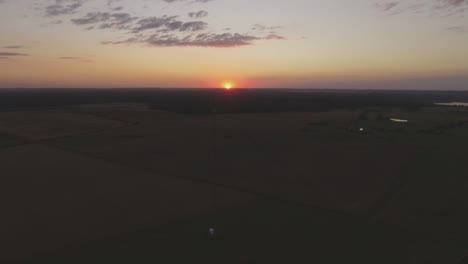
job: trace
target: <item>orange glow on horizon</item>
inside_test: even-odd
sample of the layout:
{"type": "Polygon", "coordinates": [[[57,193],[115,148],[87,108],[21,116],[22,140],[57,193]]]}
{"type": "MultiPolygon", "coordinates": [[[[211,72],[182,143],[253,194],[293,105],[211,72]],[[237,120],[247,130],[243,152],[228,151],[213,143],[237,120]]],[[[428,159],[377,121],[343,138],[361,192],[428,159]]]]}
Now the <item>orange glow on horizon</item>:
{"type": "Polygon", "coordinates": [[[222,85],[222,87],[228,90],[234,88],[234,84],[232,82],[226,81],[228,82],[224,82],[222,85]]]}

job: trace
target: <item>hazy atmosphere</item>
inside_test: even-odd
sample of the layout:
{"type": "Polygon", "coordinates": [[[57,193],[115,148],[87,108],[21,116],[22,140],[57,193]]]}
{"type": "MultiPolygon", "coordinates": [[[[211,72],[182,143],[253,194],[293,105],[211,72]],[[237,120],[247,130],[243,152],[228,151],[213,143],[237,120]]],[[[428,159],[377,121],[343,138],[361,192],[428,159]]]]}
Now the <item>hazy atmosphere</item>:
{"type": "Polygon", "coordinates": [[[468,0],[60,0],[0,0],[0,264],[181,264],[192,263],[215,264],[304,264],[468,264],[468,0]]]}
{"type": "Polygon", "coordinates": [[[351,1],[331,0],[327,1],[309,0],[277,1],[257,0],[0,0],[0,88],[69,87],[184,87],[203,88],[218,87],[227,81],[239,88],[294,88],[459,90],[468,89],[468,0],[357,0],[351,1]]]}

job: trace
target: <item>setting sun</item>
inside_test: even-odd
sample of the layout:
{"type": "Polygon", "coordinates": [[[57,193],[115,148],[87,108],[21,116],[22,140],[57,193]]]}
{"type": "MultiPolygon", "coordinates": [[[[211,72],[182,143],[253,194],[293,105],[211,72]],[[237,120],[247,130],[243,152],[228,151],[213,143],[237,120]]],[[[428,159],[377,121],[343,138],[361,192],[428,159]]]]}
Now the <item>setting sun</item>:
{"type": "Polygon", "coordinates": [[[225,82],[223,85],[224,88],[229,90],[230,89],[234,87],[233,83],[229,82],[225,82]]]}

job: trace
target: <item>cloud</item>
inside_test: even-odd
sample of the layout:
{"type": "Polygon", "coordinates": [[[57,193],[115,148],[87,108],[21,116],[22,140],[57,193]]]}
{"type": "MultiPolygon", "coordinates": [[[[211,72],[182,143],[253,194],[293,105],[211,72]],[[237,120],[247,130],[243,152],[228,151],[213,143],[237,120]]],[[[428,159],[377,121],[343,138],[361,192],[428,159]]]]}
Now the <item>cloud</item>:
{"type": "Polygon", "coordinates": [[[434,13],[442,15],[454,15],[461,14],[468,10],[468,0],[414,0],[410,1],[406,0],[378,0],[376,3],[376,7],[381,10],[385,12],[389,12],[392,14],[396,14],[400,13],[407,12],[419,13],[425,11],[434,13]]]}
{"type": "Polygon", "coordinates": [[[252,45],[254,40],[260,40],[261,38],[253,36],[234,33],[235,34],[227,33],[218,34],[214,33],[202,33],[200,34],[193,34],[182,38],[172,34],[168,34],[160,35],[156,34],[144,39],[136,38],[132,38],[123,41],[109,42],[105,42],[102,44],[144,44],[149,46],[162,47],[204,47],[227,48],[252,45]]]}
{"type": "MultiPolygon", "coordinates": [[[[202,10],[200,11],[188,13],[189,17],[195,19],[191,21],[185,21],[176,16],[163,15],[161,16],[139,17],[133,16],[128,13],[106,12],[89,12],[79,17],[71,19],[72,24],[83,27],[86,30],[102,30],[111,29],[115,32],[116,30],[121,32],[124,40],[112,40],[102,41],[103,44],[137,44],[155,47],[216,47],[220,48],[231,47],[237,47],[251,45],[256,41],[263,40],[285,40],[286,38],[278,34],[274,30],[281,27],[269,27],[258,24],[254,25],[255,33],[246,34],[238,33],[225,33],[226,30],[219,30],[222,32],[213,32],[207,22],[196,19],[207,16],[208,12],[202,10]]],[[[113,9],[110,5],[119,1],[114,0],[108,3],[109,9],[113,9]]],[[[163,0],[170,3],[183,0],[163,0]]],[[[200,2],[209,2],[207,1],[197,1],[200,2]]]]}
{"type": "Polygon", "coordinates": [[[5,57],[11,57],[26,56],[30,56],[27,54],[12,52],[0,52],[0,56],[5,57]]]}
{"type": "Polygon", "coordinates": [[[208,12],[206,11],[202,10],[197,12],[192,12],[188,13],[188,16],[191,18],[202,18],[208,16],[208,12]]]}
{"type": "Polygon", "coordinates": [[[281,26],[267,26],[260,24],[255,24],[252,28],[252,30],[257,31],[267,31],[276,30],[281,28],[281,26]]]}
{"type": "Polygon", "coordinates": [[[201,21],[194,21],[184,22],[177,19],[177,16],[169,16],[155,17],[141,18],[133,17],[127,13],[91,12],[80,18],[72,19],[70,20],[76,25],[88,25],[98,24],[96,28],[105,29],[111,28],[116,29],[127,29],[136,34],[144,31],[153,30],[160,30],[165,32],[176,31],[185,32],[206,30],[208,23],[201,21]]]}
{"type": "Polygon", "coordinates": [[[459,7],[465,4],[467,4],[468,6],[468,1],[466,0],[439,0],[439,2],[441,2],[443,6],[448,7],[459,7]]]}
{"type": "Polygon", "coordinates": [[[0,52],[0,59],[8,59],[18,57],[22,57],[29,56],[28,54],[12,52],[0,52]]]}
{"type": "MultiPolygon", "coordinates": [[[[192,3],[205,3],[210,2],[215,0],[191,0],[192,3]]],[[[186,0],[163,0],[164,2],[169,3],[182,2],[186,2],[186,0]]]]}
{"type": "Polygon", "coordinates": [[[133,33],[137,33],[148,30],[153,29],[162,29],[166,31],[166,32],[171,31],[198,31],[205,30],[208,25],[207,23],[202,21],[198,21],[184,22],[177,20],[177,16],[163,16],[161,17],[152,17],[140,19],[137,23],[136,27],[132,31],[133,33]]]}
{"type": "Polygon", "coordinates": [[[388,1],[390,2],[379,3],[378,6],[379,7],[384,11],[389,11],[395,8],[399,5],[399,2],[395,1],[388,1]]]}
{"type": "Polygon", "coordinates": [[[283,28],[280,26],[267,26],[260,24],[255,24],[252,28],[252,30],[260,33],[261,34],[267,34],[266,36],[262,37],[262,39],[267,40],[285,40],[287,39],[283,36],[279,35],[276,31],[278,29],[283,28]]]}
{"type": "Polygon", "coordinates": [[[77,62],[85,62],[89,63],[90,62],[94,62],[94,61],[87,58],[77,57],[67,56],[63,56],[65,57],[59,57],[60,60],[74,61],[77,62]]]}
{"type": "Polygon", "coordinates": [[[20,49],[24,47],[22,46],[17,45],[14,45],[10,46],[5,46],[2,48],[9,49],[20,49]]]}
{"type": "Polygon", "coordinates": [[[237,33],[233,34],[227,33],[221,34],[199,34],[195,36],[190,36],[182,38],[178,38],[173,36],[160,36],[154,35],[144,41],[145,43],[153,46],[181,46],[204,47],[236,47],[240,46],[251,45],[253,41],[258,39],[257,37],[239,34],[237,33]]]}
{"type": "Polygon", "coordinates": [[[69,14],[73,14],[80,8],[81,8],[86,0],[54,0],[54,3],[49,5],[45,6],[45,15],[49,17],[65,15],[69,14]]]}
{"type": "MultiPolygon", "coordinates": [[[[133,17],[127,13],[119,13],[97,12],[91,12],[80,18],[75,19],[71,19],[71,22],[77,25],[85,25],[100,24],[97,28],[103,29],[107,29],[111,28],[116,29],[129,29],[133,21],[137,20],[137,17],[133,17]]],[[[95,29],[92,26],[87,29],[95,29]]]]}
{"type": "Polygon", "coordinates": [[[282,36],[275,34],[269,34],[271,35],[267,35],[267,36],[263,38],[266,40],[286,40],[286,38],[282,36]]]}
{"type": "Polygon", "coordinates": [[[111,14],[107,12],[92,12],[88,13],[83,17],[75,19],[71,19],[72,22],[77,25],[84,25],[91,24],[108,21],[110,18],[111,20],[111,14]]]}
{"type": "Polygon", "coordinates": [[[447,27],[446,30],[449,31],[456,33],[468,33],[468,29],[466,27],[462,26],[453,26],[451,27],[447,27]]]}

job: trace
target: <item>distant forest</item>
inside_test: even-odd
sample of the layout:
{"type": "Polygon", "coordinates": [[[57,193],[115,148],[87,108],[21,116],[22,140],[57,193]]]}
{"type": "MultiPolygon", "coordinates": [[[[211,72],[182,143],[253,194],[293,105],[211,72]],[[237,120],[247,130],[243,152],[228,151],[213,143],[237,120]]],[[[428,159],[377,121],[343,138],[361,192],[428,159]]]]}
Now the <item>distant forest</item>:
{"type": "Polygon", "coordinates": [[[36,108],[47,109],[75,105],[113,103],[148,103],[152,108],[175,112],[191,114],[209,114],[215,109],[219,113],[292,112],[307,112],[328,111],[339,108],[352,110],[365,107],[397,107],[407,110],[416,111],[421,107],[431,105],[435,102],[468,101],[468,92],[452,92],[432,91],[428,92],[416,91],[389,91],[325,90],[266,89],[239,89],[227,91],[220,89],[2,89],[0,93],[0,110],[4,111],[22,108],[36,108]]]}

